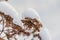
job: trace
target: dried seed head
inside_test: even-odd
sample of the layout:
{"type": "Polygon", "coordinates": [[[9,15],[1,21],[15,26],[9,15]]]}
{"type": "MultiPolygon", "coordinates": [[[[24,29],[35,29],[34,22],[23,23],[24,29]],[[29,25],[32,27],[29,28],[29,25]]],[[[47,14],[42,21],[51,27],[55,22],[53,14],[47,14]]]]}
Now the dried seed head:
{"type": "MultiPolygon", "coordinates": [[[[24,29],[21,26],[17,25],[17,24],[13,23],[13,18],[10,15],[7,15],[2,12],[0,12],[0,15],[3,18],[0,21],[2,21],[3,24],[3,28],[1,33],[4,32],[8,40],[10,40],[10,38],[12,38],[13,36],[15,36],[15,35],[20,35],[22,34],[26,36],[29,36],[31,34],[31,32],[28,32],[24,29]],[[11,30],[10,28],[12,28],[11,30]],[[5,31],[7,31],[5,32],[5,31]],[[6,29],[7,28],[7,29],[6,29]],[[6,29],[6,30],[5,30],[6,29]]],[[[32,26],[34,28],[33,34],[34,32],[36,32],[36,31],[40,31],[39,28],[42,27],[40,26],[41,25],[37,19],[32,19],[32,18],[25,17],[25,19],[22,20],[22,22],[24,24],[24,26],[26,26],[26,28],[29,28],[29,30],[32,29],[32,26]]],[[[3,40],[3,38],[0,37],[0,40],[3,40]]],[[[16,40],[17,40],[15,37],[14,38],[16,40]]]]}
{"type": "Polygon", "coordinates": [[[27,17],[24,18],[26,19],[21,20],[25,27],[26,27],[30,29],[33,27],[34,29],[33,33],[34,32],[41,30],[38,28],[42,27],[42,25],[38,20],[34,18],[34,19],[27,17]]]}

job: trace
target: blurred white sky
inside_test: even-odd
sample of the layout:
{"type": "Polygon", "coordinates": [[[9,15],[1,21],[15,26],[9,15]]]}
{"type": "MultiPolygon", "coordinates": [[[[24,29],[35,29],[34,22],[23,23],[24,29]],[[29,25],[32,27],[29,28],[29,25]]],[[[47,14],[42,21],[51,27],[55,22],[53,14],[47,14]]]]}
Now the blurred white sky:
{"type": "Polygon", "coordinates": [[[41,19],[43,22],[45,27],[47,27],[50,32],[51,36],[52,36],[52,40],[60,40],[60,30],[59,32],[60,28],[60,0],[9,0],[9,3],[12,4],[19,13],[23,10],[27,8],[32,8],[36,9],[36,10],[39,14],[41,18],[41,19]]]}

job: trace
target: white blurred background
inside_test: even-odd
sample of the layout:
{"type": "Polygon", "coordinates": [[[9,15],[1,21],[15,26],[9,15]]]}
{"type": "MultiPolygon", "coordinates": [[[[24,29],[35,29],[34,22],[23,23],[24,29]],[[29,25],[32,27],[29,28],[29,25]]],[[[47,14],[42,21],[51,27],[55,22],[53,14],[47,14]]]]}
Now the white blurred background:
{"type": "Polygon", "coordinates": [[[21,13],[21,11],[27,8],[33,8],[38,12],[40,16],[42,21],[43,21],[44,25],[44,27],[47,27],[50,33],[52,40],[60,40],[60,0],[9,0],[8,2],[14,7],[15,7],[16,10],[20,13],[21,13]]]}

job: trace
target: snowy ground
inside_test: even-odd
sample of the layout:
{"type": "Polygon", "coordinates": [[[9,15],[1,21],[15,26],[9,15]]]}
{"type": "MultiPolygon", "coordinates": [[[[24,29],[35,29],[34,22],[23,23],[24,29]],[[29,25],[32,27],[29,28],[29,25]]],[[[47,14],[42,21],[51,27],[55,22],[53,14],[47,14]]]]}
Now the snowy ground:
{"type": "Polygon", "coordinates": [[[59,19],[60,15],[60,0],[29,0],[31,1],[27,0],[9,0],[10,4],[12,4],[19,13],[21,13],[22,10],[28,8],[32,8],[36,9],[36,12],[37,10],[39,14],[41,18],[41,19],[43,22],[45,26],[43,27],[47,27],[51,35],[52,39],[53,40],[60,40],[60,31],[59,33],[60,27],[60,17],[59,19]]]}

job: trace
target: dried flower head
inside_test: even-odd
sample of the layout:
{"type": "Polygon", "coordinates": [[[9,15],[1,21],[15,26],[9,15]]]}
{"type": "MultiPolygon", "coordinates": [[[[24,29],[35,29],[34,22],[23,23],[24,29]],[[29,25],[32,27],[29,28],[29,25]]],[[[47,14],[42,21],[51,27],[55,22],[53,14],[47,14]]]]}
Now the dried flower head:
{"type": "Polygon", "coordinates": [[[34,30],[33,32],[40,31],[39,27],[40,29],[42,26],[42,25],[38,20],[34,18],[34,19],[27,17],[24,18],[26,19],[21,20],[24,26],[28,28],[27,29],[29,28],[29,31],[33,26],[34,30]]]}
{"type": "MultiPolygon", "coordinates": [[[[18,39],[14,37],[16,36],[14,35],[19,35],[23,34],[25,36],[30,36],[31,32],[28,32],[20,26],[14,23],[13,22],[13,18],[9,15],[4,14],[6,13],[0,12],[0,18],[1,16],[0,25],[2,22],[2,27],[3,27],[1,32],[0,30],[0,35],[3,33],[5,34],[4,38],[5,37],[9,40],[11,40],[11,38],[14,38],[16,40],[18,39]]],[[[34,19],[28,17],[24,17],[26,18],[22,20],[22,23],[25,24],[23,25],[27,27],[27,30],[29,27],[29,31],[33,26],[34,30],[32,33],[34,37],[36,37],[40,38],[40,40],[41,40],[41,39],[39,35],[37,34],[33,34],[37,31],[38,32],[41,30],[39,28],[43,27],[42,26],[42,25],[38,20],[34,18],[34,19]]],[[[0,38],[0,40],[4,40],[5,39],[1,37],[0,38]]]]}

